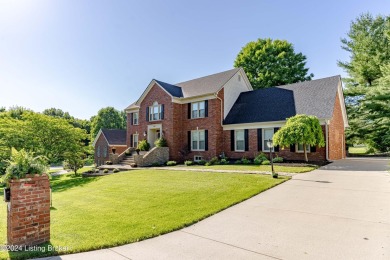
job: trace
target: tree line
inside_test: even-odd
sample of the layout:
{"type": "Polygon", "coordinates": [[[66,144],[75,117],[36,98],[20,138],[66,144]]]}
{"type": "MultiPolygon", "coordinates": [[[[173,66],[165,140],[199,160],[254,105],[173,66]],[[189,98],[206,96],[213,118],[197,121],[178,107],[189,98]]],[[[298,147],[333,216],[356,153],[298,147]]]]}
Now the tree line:
{"type": "Polygon", "coordinates": [[[126,123],[126,114],[117,110],[112,107],[108,107],[100,109],[97,115],[93,116],[90,120],[84,120],[75,118],[68,113],[56,108],[45,109],[41,114],[25,108],[16,106],[8,109],[0,108],[0,174],[4,173],[6,167],[11,154],[11,149],[21,150],[23,149],[33,153],[37,156],[44,156],[48,162],[53,164],[65,161],[73,169],[75,165],[82,166],[87,158],[93,161],[93,149],[90,144],[93,139],[101,128],[106,128],[125,129],[126,123]]]}

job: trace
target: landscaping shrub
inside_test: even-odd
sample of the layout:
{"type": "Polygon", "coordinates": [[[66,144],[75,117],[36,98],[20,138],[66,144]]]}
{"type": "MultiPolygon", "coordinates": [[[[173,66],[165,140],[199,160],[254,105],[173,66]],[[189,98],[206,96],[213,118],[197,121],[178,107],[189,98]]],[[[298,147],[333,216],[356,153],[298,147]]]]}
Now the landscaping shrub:
{"type": "Polygon", "coordinates": [[[125,153],[126,156],[130,156],[131,154],[132,153],[128,150],[126,150],[125,153]]]}
{"type": "Polygon", "coordinates": [[[113,171],[113,173],[116,173],[121,171],[117,168],[116,167],[113,171]]]}
{"type": "Polygon", "coordinates": [[[226,165],[230,163],[229,162],[227,158],[223,158],[222,160],[221,158],[220,164],[226,165]]]}
{"type": "Polygon", "coordinates": [[[162,136],[161,138],[157,139],[154,144],[157,146],[155,147],[165,147],[169,146],[167,144],[166,138],[165,140],[162,136]]]}
{"type": "Polygon", "coordinates": [[[212,166],[213,164],[209,161],[210,162],[206,162],[205,165],[206,166],[212,166]]]}
{"type": "Polygon", "coordinates": [[[95,169],[95,173],[99,173],[101,171],[99,169],[95,169]]]}
{"type": "Polygon", "coordinates": [[[283,158],[278,156],[275,157],[275,159],[274,157],[272,161],[275,163],[282,163],[283,162],[283,158]]]}
{"type": "Polygon", "coordinates": [[[210,165],[219,165],[220,163],[218,157],[214,157],[209,161],[210,165]]]}
{"type": "Polygon", "coordinates": [[[194,162],[190,160],[188,160],[183,163],[187,166],[191,166],[194,165],[194,162]]]}
{"type": "Polygon", "coordinates": [[[247,165],[251,164],[251,160],[248,159],[244,157],[241,159],[242,164],[247,165]]]}
{"type": "Polygon", "coordinates": [[[207,162],[205,160],[201,160],[196,163],[199,165],[205,165],[207,162]]]}
{"type": "Polygon", "coordinates": [[[94,163],[94,158],[89,157],[84,160],[84,165],[88,165],[87,166],[95,164],[94,163]]]}
{"type": "Polygon", "coordinates": [[[112,161],[106,161],[105,164],[108,165],[112,165],[113,164],[112,161]]]}
{"type": "Polygon", "coordinates": [[[104,173],[108,173],[110,171],[108,169],[104,169],[103,172],[104,173]]]}
{"type": "Polygon", "coordinates": [[[270,161],[269,160],[265,160],[260,164],[265,165],[270,165],[270,161]]]}
{"type": "Polygon", "coordinates": [[[168,166],[173,166],[177,165],[177,162],[175,161],[169,161],[165,164],[168,166]]]}
{"type": "Polygon", "coordinates": [[[236,159],[235,164],[240,165],[238,164],[242,164],[242,161],[241,160],[237,160],[236,159]]]}
{"type": "Polygon", "coordinates": [[[262,164],[263,161],[267,160],[267,159],[266,155],[262,152],[260,153],[256,156],[254,160],[254,164],[258,165],[262,164]]]}
{"type": "Polygon", "coordinates": [[[148,151],[150,148],[150,144],[146,141],[148,140],[141,140],[139,143],[137,148],[141,151],[148,151]]]}

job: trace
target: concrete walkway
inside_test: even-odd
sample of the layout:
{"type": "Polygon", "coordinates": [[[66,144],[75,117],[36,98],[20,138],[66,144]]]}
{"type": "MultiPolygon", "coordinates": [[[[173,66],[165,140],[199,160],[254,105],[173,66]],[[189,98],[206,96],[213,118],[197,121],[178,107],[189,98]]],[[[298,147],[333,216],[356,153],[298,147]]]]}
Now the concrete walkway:
{"type": "Polygon", "coordinates": [[[389,160],[360,159],[360,161],[352,160],[342,160],[312,172],[293,176],[291,180],[204,220],[190,227],[158,237],[140,242],[113,248],[46,259],[243,259],[390,259],[390,174],[386,170],[389,160]]]}

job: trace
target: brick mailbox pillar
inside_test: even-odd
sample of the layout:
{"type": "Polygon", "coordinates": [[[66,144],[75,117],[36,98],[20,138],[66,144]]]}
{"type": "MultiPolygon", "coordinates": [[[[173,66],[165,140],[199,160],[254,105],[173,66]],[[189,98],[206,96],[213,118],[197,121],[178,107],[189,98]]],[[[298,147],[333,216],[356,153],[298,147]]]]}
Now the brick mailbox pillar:
{"type": "Polygon", "coordinates": [[[44,175],[28,175],[23,179],[12,179],[10,182],[10,190],[11,196],[7,206],[7,237],[8,245],[31,246],[43,243],[50,240],[50,183],[47,175],[43,174],[44,175]]]}

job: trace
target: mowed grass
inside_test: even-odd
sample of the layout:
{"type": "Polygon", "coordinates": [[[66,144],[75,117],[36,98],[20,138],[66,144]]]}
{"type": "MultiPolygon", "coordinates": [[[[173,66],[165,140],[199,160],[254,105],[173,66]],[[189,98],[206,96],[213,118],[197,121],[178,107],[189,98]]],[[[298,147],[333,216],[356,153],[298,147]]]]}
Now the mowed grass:
{"type": "MultiPolygon", "coordinates": [[[[215,170],[244,171],[271,172],[271,166],[269,165],[213,165],[211,166],[187,166],[184,168],[189,169],[215,170]]],[[[281,166],[275,165],[274,167],[274,171],[276,172],[293,173],[303,173],[312,171],[318,168],[317,166],[281,166]]]]}
{"type": "MultiPolygon", "coordinates": [[[[75,177],[71,174],[53,177],[51,183],[53,190],[53,207],[51,211],[51,238],[50,245],[55,246],[67,247],[67,251],[57,252],[20,252],[14,253],[0,252],[0,258],[27,258],[86,251],[125,244],[160,235],[192,224],[226,208],[253,196],[288,179],[286,178],[274,179],[270,176],[221,173],[171,171],[136,170],[95,178],[89,178],[75,177]]],[[[0,203],[0,244],[6,244],[6,203],[0,203]]]]}
{"type": "Polygon", "coordinates": [[[366,154],[368,152],[368,148],[365,146],[359,146],[355,147],[349,147],[348,150],[350,154],[366,154]]]}

